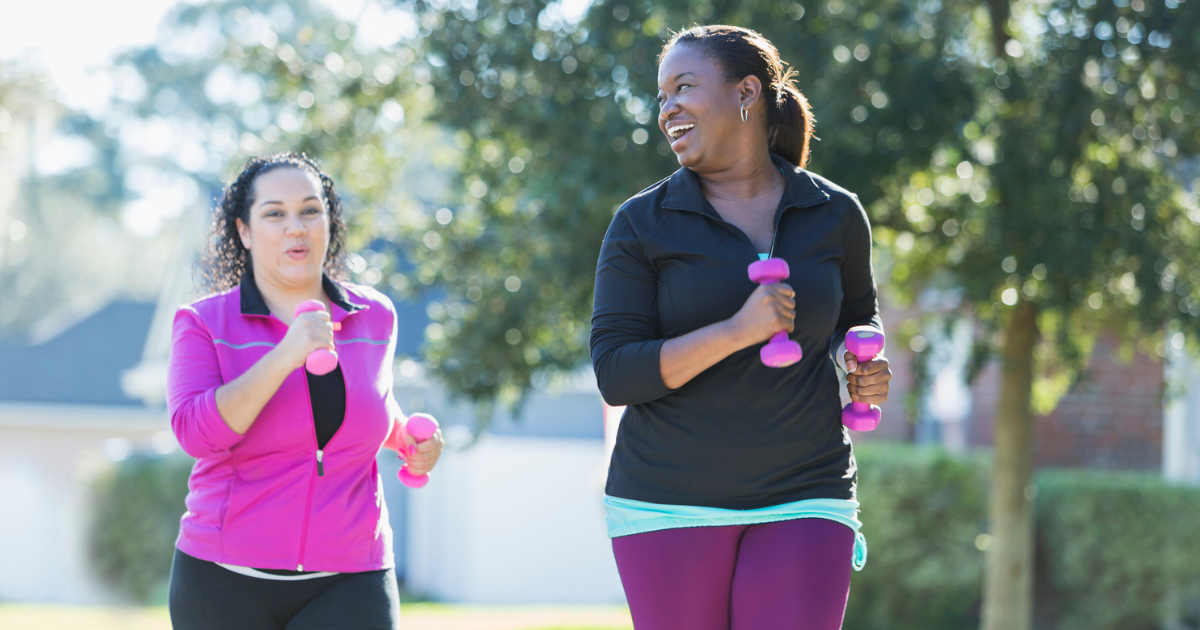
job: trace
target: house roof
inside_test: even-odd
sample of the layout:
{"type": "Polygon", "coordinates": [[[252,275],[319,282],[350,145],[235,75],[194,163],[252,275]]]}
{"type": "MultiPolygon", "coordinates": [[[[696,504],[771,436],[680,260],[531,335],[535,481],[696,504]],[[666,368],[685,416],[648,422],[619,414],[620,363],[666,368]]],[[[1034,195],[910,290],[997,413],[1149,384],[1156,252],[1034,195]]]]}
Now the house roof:
{"type": "Polygon", "coordinates": [[[127,396],[121,388],[121,374],[140,362],[155,307],[154,303],[117,301],[110,304],[49,340],[35,345],[0,345],[0,401],[39,402],[142,406],[141,401],[127,396]]]}
{"type": "MultiPolygon", "coordinates": [[[[122,374],[140,364],[156,307],[155,303],[119,301],[110,304],[48,340],[34,345],[7,344],[0,342],[0,402],[111,405],[144,407],[142,400],[129,397],[122,388],[122,374]]],[[[513,419],[501,409],[489,431],[498,435],[539,437],[603,438],[603,425],[599,403],[595,403],[595,414],[580,414],[576,397],[555,395],[539,390],[531,399],[520,419],[513,419]]],[[[397,357],[419,358],[425,328],[429,322],[426,307],[431,297],[409,301],[395,301],[398,319],[397,357]]],[[[562,393],[586,393],[590,400],[595,397],[591,383],[576,383],[562,393]]],[[[458,423],[469,424],[474,418],[466,407],[458,410],[458,423]]],[[[428,382],[423,386],[443,389],[440,384],[428,382]]],[[[409,408],[409,400],[401,400],[402,407],[409,408]]]]}
{"type": "MultiPolygon", "coordinates": [[[[113,302],[50,339],[33,345],[0,342],[0,401],[78,403],[87,404],[143,405],[140,400],[127,396],[121,386],[121,374],[140,363],[156,304],[148,302],[117,301],[113,302]]],[[[425,310],[428,299],[417,302],[396,301],[399,323],[398,356],[419,357],[425,326],[430,322],[425,310]]]]}

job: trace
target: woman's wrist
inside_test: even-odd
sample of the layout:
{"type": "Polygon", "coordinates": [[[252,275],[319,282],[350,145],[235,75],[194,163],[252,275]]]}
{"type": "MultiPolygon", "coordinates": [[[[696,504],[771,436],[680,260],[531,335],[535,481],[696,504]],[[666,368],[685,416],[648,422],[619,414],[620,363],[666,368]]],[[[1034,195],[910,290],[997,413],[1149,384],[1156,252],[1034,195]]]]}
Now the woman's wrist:
{"type": "Polygon", "coordinates": [[[221,386],[216,392],[216,404],[227,425],[237,433],[244,435],[255,420],[261,410],[296,366],[293,358],[288,355],[287,350],[277,346],[269,351],[245,372],[237,378],[221,386]]]}
{"type": "Polygon", "coordinates": [[[719,337],[726,340],[730,345],[729,351],[726,356],[730,355],[753,344],[746,340],[742,330],[736,323],[733,318],[717,323],[719,337]]]}
{"type": "Polygon", "coordinates": [[[269,373],[275,374],[279,374],[284,377],[298,367],[303,365],[305,359],[294,356],[284,345],[278,345],[273,348],[260,360],[269,373]]]}
{"type": "Polygon", "coordinates": [[[660,351],[660,370],[664,386],[673,390],[683,386],[699,373],[724,359],[748,345],[742,342],[739,329],[729,320],[714,323],[681,336],[667,340],[660,351]]]}

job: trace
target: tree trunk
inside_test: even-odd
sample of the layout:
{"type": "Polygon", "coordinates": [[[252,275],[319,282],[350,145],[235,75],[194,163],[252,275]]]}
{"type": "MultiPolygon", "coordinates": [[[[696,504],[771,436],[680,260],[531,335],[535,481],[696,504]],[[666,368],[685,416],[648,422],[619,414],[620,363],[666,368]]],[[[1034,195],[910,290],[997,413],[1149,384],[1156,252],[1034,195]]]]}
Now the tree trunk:
{"type": "Polygon", "coordinates": [[[1019,300],[1008,326],[1003,355],[1003,372],[1000,402],[994,430],[995,450],[990,503],[991,542],[987,552],[981,630],[1029,630],[1032,624],[1033,530],[1031,481],[1033,440],[1031,406],[1034,348],[1038,338],[1037,308],[1032,303],[1019,300]]]}
{"type": "Polygon", "coordinates": [[[1009,0],[988,0],[991,17],[991,34],[994,53],[997,58],[1003,59],[1006,55],[1006,45],[1010,38],[1006,30],[1006,23],[1010,16],[1009,0]]]}

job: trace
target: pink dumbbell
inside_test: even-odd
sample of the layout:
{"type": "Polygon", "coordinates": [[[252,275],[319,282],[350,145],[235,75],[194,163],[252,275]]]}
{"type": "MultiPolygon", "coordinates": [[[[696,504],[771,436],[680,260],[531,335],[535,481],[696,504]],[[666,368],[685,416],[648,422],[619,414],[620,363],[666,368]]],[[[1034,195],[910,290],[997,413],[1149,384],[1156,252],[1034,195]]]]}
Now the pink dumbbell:
{"type": "MultiPolygon", "coordinates": [[[[390,445],[399,453],[406,453],[411,454],[411,447],[406,444],[403,438],[404,433],[410,434],[418,443],[432,438],[438,429],[438,423],[431,415],[420,413],[414,413],[408,417],[407,421],[403,426],[397,423],[384,446],[390,445]]],[[[398,472],[398,479],[406,486],[412,488],[421,488],[429,482],[429,474],[415,475],[408,470],[407,463],[398,472]]]]}
{"type": "MultiPolygon", "coordinates": [[[[875,359],[883,350],[885,343],[885,337],[882,331],[870,326],[857,326],[850,328],[844,341],[846,349],[854,355],[860,365],[875,359]]],[[[877,427],[881,419],[881,411],[878,406],[854,401],[844,407],[842,417],[843,424],[849,429],[855,431],[871,431],[877,427]]]]}
{"type": "MultiPolygon", "coordinates": [[[[323,375],[329,373],[337,367],[338,359],[336,352],[325,349],[319,349],[309,353],[305,363],[306,370],[315,375],[323,375]]],[[[295,308],[295,317],[305,312],[322,311],[326,309],[321,301],[313,299],[302,302],[295,308]]],[[[338,331],[341,327],[340,323],[332,322],[333,330],[338,331]]]]}
{"type": "MultiPolygon", "coordinates": [[[[778,331],[767,344],[760,349],[760,357],[763,363],[770,367],[785,367],[800,361],[803,355],[800,345],[788,337],[787,331],[778,331]]],[[[780,258],[770,258],[752,263],[747,270],[751,281],[764,285],[777,283],[789,277],[790,271],[786,261],[780,258]]]]}

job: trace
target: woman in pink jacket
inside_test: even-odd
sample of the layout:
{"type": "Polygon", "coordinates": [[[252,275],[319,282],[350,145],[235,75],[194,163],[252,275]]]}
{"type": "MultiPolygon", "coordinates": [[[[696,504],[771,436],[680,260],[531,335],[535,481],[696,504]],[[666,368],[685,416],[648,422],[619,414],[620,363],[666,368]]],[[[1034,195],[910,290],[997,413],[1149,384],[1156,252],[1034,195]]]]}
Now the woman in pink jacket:
{"type": "MultiPolygon", "coordinates": [[[[168,406],[174,431],[184,451],[196,458],[177,544],[168,599],[175,630],[205,629],[398,628],[399,606],[391,536],[376,455],[394,430],[402,436],[404,418],[391,392],[397,323],[390,299],[368,287],[341,282],[345,226],[332,180],[304,155],[282,154],[252,159],[225,191],[215,216],[201,275],[212,295],[180,308],[175,316],[169,369],[168,406]],[[322,348],[338,352],[338,368],[319,377],[303,369],[307,354],[322,348]],[[326,309],[293,316],[297,304],[316,298],[326,309]]],[[[443,447],[440,434],[415,446],[406,463],[418,475],[432,469],[443,447]]]]}

